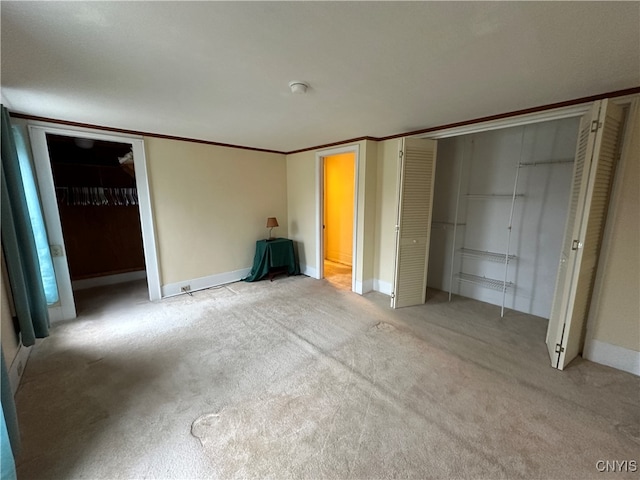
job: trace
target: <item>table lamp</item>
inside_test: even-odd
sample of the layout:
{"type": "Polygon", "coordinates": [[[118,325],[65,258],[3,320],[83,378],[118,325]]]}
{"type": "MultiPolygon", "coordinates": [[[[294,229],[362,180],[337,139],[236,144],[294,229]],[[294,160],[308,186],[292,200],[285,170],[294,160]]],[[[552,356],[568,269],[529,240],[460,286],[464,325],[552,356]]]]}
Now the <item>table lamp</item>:
{"type": "Polygon", "coordinates": [[[267,240],[267,241],[274,240],[272,236],[272,231],[274,227],[278,227],[279,225],[276,217],[268,217],[266,227],[269,228],[269,236],[267,240]]]}

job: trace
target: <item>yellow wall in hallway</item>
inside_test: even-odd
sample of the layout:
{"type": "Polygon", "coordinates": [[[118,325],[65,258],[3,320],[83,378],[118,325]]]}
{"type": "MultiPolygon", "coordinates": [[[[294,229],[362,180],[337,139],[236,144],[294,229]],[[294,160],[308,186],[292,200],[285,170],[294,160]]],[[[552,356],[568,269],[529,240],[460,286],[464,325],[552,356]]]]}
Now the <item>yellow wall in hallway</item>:
{"type": "Polygon", "coordinates": [[[353,152],[325,157],[324,162],[325,187],[324,208],[325,242],[324,249],[325,259],[347,265],[352,265],[353,235],[354,191],[354,178],[355,156],[353,152]]]}

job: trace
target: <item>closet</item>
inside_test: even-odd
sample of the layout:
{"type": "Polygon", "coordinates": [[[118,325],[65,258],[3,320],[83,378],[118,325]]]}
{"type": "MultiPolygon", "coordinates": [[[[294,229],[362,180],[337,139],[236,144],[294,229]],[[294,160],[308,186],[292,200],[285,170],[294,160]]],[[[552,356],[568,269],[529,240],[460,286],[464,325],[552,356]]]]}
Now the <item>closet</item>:
{"type": "Polygon", "coordinates": [[[435,147],[416,139],[424,150],[410,162],[405,152],[410,139],[403,139],[400,150],[394,286],[392,307],[425,304],[419,281],[423,273],[428,286],[449,292],[450,301],[456,294],[501,306],[501,316],[509,308],[549,319],[546,341],[552,366],[562,369],[581,352],[584,341],[584,327],[589,310],[613,179],[623,143],[625,118],[625,109],[605,98],[592,103],[583,116],[517,126],[439,140],[435,163],[435,147]],[[399,301],[403,285],[411,286],[410,295],[399,301]],[[431,175],[436,164],[435,183],[431,175]],[[430,231],[424,232],[425,221],[430,231]]]}
{"type": "Polygon", "coordinates": [[[144,255],[134,168],[130,145],[103,141],[76,138],[67,136],[47,134],[47,141],[70,274],[73,281],[145,270],[144,255]]]}
{"type": "Polygon", "coordinates": [[[506,308],[548,318],[553,298],[557,269],[567,214],[579,119],[570,118],[484,132],[439,140],[436,178],[434,194],[432,232],[428,286],[434,288],[501,306],[502,314],[506,308]]]}

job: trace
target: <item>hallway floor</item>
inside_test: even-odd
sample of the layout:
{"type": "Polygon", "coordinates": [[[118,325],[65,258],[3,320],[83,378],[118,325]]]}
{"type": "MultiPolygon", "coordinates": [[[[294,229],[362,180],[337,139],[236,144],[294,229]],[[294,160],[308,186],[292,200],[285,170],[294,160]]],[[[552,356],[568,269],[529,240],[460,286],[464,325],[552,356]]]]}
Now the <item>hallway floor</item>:
{"type": "Polygon", "coordinates": [[[326,281],[336,288],[343,290],[352,291],[352,267],[350,266],[324,259],[324,276],[326,281]]]}

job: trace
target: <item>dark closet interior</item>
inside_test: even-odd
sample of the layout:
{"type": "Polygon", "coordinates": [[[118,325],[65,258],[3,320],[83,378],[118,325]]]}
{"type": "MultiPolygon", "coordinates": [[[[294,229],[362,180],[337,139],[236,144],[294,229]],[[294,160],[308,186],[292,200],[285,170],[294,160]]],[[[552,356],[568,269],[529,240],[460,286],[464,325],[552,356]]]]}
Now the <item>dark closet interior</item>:
{"type": "Polygon", "coordinates": [[[143,270],[145,266],[141,228],[131,145],[125,144],[48,134],[47,140],[71,279],[78,280],[143,270]]]}

